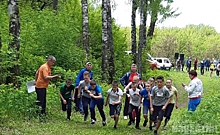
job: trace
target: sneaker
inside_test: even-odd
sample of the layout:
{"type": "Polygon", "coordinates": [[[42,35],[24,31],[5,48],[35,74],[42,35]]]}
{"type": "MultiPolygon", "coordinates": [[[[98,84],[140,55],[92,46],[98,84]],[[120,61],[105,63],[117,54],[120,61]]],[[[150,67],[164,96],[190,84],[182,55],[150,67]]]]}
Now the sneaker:
{"type": "Polygon", "coordinates": [[[106,126],[106,121],[103,121],[102,124],[104,126],[106,126]]]}
{"type": "Polygon", "coordinates": [[[67,120],[70,121],[71,120],[70,117],[67,117],[67,120]]]}
{"type": "Polygon", "coordinates": [[[116,129],[117,129],[116,125],[115,124],[113,128],[116,129]]]}
{"type": "Polygon", "coordinates": [[[84,116],[84,121],[87,121],[88,116],[84,116]]]}
{"type": "Polygon", "coordinates": [[[143,127],[146,127],[148,121],[146,120],[144,120],[143,127]]]}
{"type": "Polygon", "coordinates": [[[151,127],[150,125],[149,130],[152,131],[152,126],[151,127]]]}
{"type": "Polygon", "coordinates": [[[154,135],[158,135],[157,130],[154,130],[154,135]]]}
{"type": "Polygon", "coordinates": [[[140,130],[142,129],[138,126],[134,127],[139,130],[140,130]]]}
{"type": "Polygon", "coordinates": [[[130,120],[127,125],[130,126],[132,123],[130,120]]]}
{"type": "Polygon", "coordinates": [[[163,126],[163,130],[166,130],[166,126],[163,126]]]}
{"type": "Polygon", "coordinates": [[[95,120],[91,119],[91,123],[92,125],[95,124],[95,120]]]}
{"type": "Polygon", "coordinates": [[[124,119],[127,120],[129,118],[126,116],[124,116],[124,119]]]}

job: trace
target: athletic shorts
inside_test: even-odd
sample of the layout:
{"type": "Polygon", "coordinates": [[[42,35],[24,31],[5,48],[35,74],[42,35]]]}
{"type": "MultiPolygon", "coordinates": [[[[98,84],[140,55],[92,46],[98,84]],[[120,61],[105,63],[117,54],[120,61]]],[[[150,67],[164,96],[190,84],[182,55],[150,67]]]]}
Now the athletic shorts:
{"type": "Polygon", "coordinates": [[[153,114],[151,114],[150,119],[151,121],[155,121],[158,120],[162,121],[164,116],[165,111],[163,110],[162,109],[163,106],[153,106],[153,110],[154,108],[153,114]],[[157,119],[157,117],[158,117],[158,118],[157,119]]]}
{"type": "Polygon", "coordinates": [[[122,104],[113,105],[109,104],[110,112],[110,116],[115,115],[115,114],[120,115],[121,107],[122,109],[122,104]]]}
{"type": "Polygon", "coordinates": [[[143,114],[148,114],[148,112],[150,109],[151,108],[147,106],[143,106],[143,114]]]}

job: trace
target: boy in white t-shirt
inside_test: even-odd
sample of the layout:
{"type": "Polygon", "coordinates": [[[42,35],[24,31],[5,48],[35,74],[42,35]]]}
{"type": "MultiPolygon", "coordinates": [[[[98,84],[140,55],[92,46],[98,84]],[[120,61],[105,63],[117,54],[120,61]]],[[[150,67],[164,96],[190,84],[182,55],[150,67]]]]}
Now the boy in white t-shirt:
{"type": "Polygon", "coordinates": [[[131,89],[127,90],[126,93],[130,96],[129,109],[128,114],[129,112],[129,119],[130,119],[128,123],[128,126],[131,125],[134,120],[132,116],[132,110],[135,109],[136,115],[136,124],[135,128],[141,130],[140,126],[139,128],[140,118],[140,113],[141,109],[140,104],[141,106],[141,100],[140,89],[137,88],[137,85],[139,85],[135,82],[133,82],[131,86],[131,89]]]}
{"type": "Polygon", "coordinates": [[[117,126],[118,122],[121,109],[122,105],[122,102],[121,104],[123,94],[122,90],[118,87],[118,83],[117,81],[113,81],[112,85],[112,89],[111,87],[107,92],[108,96],[107,94],[107,98],[106,101],[105,106],[107,106],[109,100],[110,115],[112,119],[113,117],[115,121],[114,128],[115,129],[117,129],[117,126]]]}

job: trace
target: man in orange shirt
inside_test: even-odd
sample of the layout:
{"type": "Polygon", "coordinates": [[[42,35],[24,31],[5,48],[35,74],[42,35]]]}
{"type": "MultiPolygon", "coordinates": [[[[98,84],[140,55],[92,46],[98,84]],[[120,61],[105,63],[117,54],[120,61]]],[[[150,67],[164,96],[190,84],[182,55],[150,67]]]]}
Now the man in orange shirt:
{"type": "Polygon", "coordinates": [[[37,71],[35,77],[35,88],[37,96],[37,105],[41,107],[42,108],[41,113],[45,115],[46,113],[46,90],[49,84],[50,80],[50,79],[57,78],[62,78],[60,77],[62,76],[58,75],[51,76],[51,66],[53,66],[56,60],[57,59],[53,56],[49,56],[46,63],[42,65],[41,66],[37,71]]]}

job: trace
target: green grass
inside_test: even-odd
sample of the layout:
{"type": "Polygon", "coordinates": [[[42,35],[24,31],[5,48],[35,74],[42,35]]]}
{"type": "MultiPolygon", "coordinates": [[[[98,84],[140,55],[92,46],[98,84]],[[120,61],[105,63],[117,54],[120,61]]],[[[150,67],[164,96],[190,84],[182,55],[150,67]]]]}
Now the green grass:
{"type": "MultiPolygon", "coordinates": [[[[103,127],[102,124],[101,117],[96,109],[96,113],[97,121],[95,125],[90,125],[90,121],[84,122],[81,114],[74,112],[72,114],[71,121],[65,120],[66,114],[61,111],[60,101],[57,93],[59,89],[54,89],[50,88],[48,91],[47,106],[47,110],[48,114],[45,122],[40,122],[38,118],[33,117],[32,113],[29,121],[28,117],[28,113],[21,115],[16,115],[15,112],[9,113],[7,117],[3,117],[0,122],[0,134],[5,135],[88,135],[107,135],[105,134],[114,135],[136,135],[153,134],[153,132],[149,132],[148,125],[145,127],[142,126],[143,122],[143,117],[141,117],[141,121],[140,125],[142,130],[136,130],[134,124],[128,127],[127,124],[128,120],[124,120],[122,116],[120,118],[117,130],[113,130],[114,120],[109,118],[109,108],[104,106],[107,119],[107,126],[103,127]]],[[[203,80],[205,93],[201,104],[196,112],[192,115],[187,113],[186,109],[187,105],[187,92],[182,88],[181,84],[184,83],[189,84],[190,80],[187,73],[170,71],[166,71],[169,73],[169,77],[173,79],[174,86],[178,89],[179,95],[179,109],[174,109],[172,117],[167,127],[166,131],[159,130],[159,134],[174,135],[191,134],[195,134],[199,132],[191,133],[187,131],[177,132],[175,127],[182,126],[186,120],[191,119],[190,123],[194,122],[200,125],[206,123],[207,120],[212,120],[214,124],[218,124],[215,120],[220,120],[220,114],[213,108],[212,110],[212,104],[208,104],[205,102],[215,102],[219,98],[214,98],[217,94],[219,78],[216,78],[214,75],[211,79],[207,71],[204,76],[197,76],[203,80]],[[214,116],[219,118],[212,118],[213,110],[215,115],[214,116]],[[209,108],[205,107],[209,105],[209,108]]],[[[30,99],[34,99],[36,94],[32,93],[30,99]]],[[[107,87],[103,87],[103,91],[105,92],[109,86],[105,86],[107,87]]],[[[218,103],[213,104],[219,107],[218,103]]],[[[122,108],[121,114],[124,112],[122,108]]],[[[207,134],[203,132],[199,134],[207,134]]],[[[208,123],[212,124],[211,121],[208,123]]],[[[196,127],[194,125],[193,129],[196,127]]]]}

